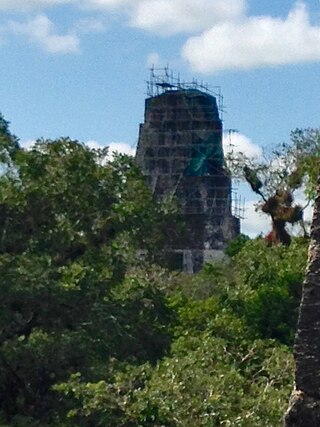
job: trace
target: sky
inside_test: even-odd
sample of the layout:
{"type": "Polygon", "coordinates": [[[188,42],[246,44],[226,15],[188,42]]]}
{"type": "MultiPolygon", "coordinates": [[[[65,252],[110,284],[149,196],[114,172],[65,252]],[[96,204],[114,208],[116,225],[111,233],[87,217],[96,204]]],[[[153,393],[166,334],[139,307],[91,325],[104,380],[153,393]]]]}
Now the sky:
{"type": "MultiPolygon", "coordinates": [[[[94,145],[109,146],[113,149],[133,154],[137,142],[139,125],[143,121],[144,107],[150,66],[169,67],[187,81],[195,78],[210,85],[221,87],[225,102],[224,127],[228,143],[228,129],[238,130],[232,136],[232,143],[248,154],[258,155],[272,146],[290,140],[290,132],[296,128],[319,127],[320,91],[320,0],[314,0],[130,0],[0,0],[0,111],[11,124],[11,131],[18,136],[25,146],[40,137],[52,139],[65,136],[94,145]]],[[[268,219],[256,213],[254,208],[255,198],[246,187],[240,186],[238,191],[246,202],[245,218],[242,222],[242,231],[252,236],[268,230],[268,219]]]]}

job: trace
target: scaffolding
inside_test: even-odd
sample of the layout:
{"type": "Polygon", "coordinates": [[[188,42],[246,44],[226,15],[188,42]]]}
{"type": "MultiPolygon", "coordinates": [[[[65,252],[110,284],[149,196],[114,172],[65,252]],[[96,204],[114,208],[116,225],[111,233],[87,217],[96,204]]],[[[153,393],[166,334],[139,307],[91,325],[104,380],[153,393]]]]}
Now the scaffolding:
{"type": "Polygon", "coordinates": [[[225,113],[224,106],[224,101],[220,86],[213,86],[193,78],[192,81],[185,81],[180,79],[180,73],[174,75],[173,71],[169,69],[169,65],[163,68],[156,68],[153,66],[150,70],[150,78],[147,82],[147,97],[151,98],[162,94],[168,91],[177,91],[198,90],[208,95],[210,95],[216,98],[221,121],[223,118],[223,114],[225,113]]]}
{"type": "Polygon", "coordinates": [[[237,192],[233,187],[231,193],[232,195],[231,199],[232,203],[231,207],[233,216],[242,221],[245,217],[245,202],[246,202],[245,198],[240,195],[239,196],[237,192]]]}
{"type": "Polygon", "coordinates": [[[211,86],[195,79],[190,82],[182,80],[179,74],[175,76],[168,66],[164,68],[151,67],[150,78],[147,82],[147,97],[145,116],[145,123],[141,125],[137,154],[137,160],[148,179],[152,191],[156,197],[160,198],[174,196],[179,200],[182,214],[186,216],[192,227],[197,228],[198,224],[193,224],[194,218],[200,215],[207,217],[204,221],[209,225],[215,226],[232,217],[237,220],[244,219],[245,200],[233,187],[232,182],[224,166],[224,158],[222,146],[222,136],[223,132],[222,117],[224,112],[223,99],[220,86],[211,86]]]}

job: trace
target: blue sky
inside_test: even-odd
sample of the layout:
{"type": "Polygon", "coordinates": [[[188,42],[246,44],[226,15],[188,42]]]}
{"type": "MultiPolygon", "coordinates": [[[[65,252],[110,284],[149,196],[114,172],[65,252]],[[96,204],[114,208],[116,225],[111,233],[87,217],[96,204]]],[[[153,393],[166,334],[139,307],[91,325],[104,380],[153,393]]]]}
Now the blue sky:
{"type": "MultiPolygon", "coordinates": [[[[320,0],[297,1],[284,0],[48,0],[0,0],[0,110],[11,123],[11,129],[24,143],[40,137],[51,138],[67,136],[83,141],[128,150],[136,145],[139,124],[143,119],[145,92],[151,64],[162,67],[167,64],[187,81],[195,77],[212,85],[221,85],[225,103],[224,128],[239,130],[234,141],[250,152],[289,140],[290,131],[295,128],[319,127],[320,91],[320,0]]],[[[246,193],[247,203],[247,220],[244,224],[244,231],[253,234],[265,228],[262,218],[255,217],[250,193],[246,193]]]]}

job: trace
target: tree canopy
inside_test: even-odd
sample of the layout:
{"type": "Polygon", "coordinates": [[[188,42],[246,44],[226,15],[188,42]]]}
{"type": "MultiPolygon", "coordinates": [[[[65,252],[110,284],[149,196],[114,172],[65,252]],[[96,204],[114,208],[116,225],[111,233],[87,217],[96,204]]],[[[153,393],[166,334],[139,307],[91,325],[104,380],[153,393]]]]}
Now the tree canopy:
{"type": "Polygon", "coordinates": [[[261,199],[258,209],[270,216],[272,224],[272,230],[266,237],[269,242],[290,244],[291,238],[286,229],[286,223],[294,224],[300,222],[306,235],[303,220],[303,213],[304,207],[298,204],[294,204],[294,194],[296,190],[302,190],[310,203],[314,198],[319,167],[320,147],[320,129],[309,129],[301,130],[297,129],[291,133],[291,140],[289,144],[284,143],[272,150],[269,155],[265,154],[261,159],[250,158],[243,153],[230,153],[227,158],[227,162],[233,176],[247,181],[251,188],[261,199]]]}
{"type": "Polygon", "coordinates": [[[31,150],[22,150],[9,132],[7,123],[3,121],[2,131],[3,167],[0,179],[0,290],[2,306],[0,318],[0,407],[6,419],[22,416],[35,420],[29,423],[43,425],[59,404],[53,394],[52,385],[79,371],[88,380],[96,380],[103,364],[112,358],[135,361],[154,361],[163,353],[169,342],[170,333],[165,327],[170,323],[171,315],[164,297],[148,278],[137,279],[134,274],[127,279],[127,271],[137,263],[136,252],[138,248],[147,248],[151,257],[161,246],[163,237],[162,228],[164,224],[173,220],[174,212],[168,205],[156,203],[131,158],[119,155],[112,161],[108,160],[108,149],[92,150],[78,142],[65,137],[55,141],[39,140],[31,150]]]}
{"type": "Polygon", "coordinates": [[[93,150],[72,139],[40,140],[29,150],[22,149],[4,121],[1,128],[0,209],[0,294],[1,301],[0,326],[0,427],[155,427],[234,426],[251,427],[280,426],[293,378],[292,346],[306,258],[306,241],[295,238],[290,246],[270,246],[262,239],[251,240],[241,236],[228,247],[229,260],[205,266],[203,271],[193,276],[169,272],[154,264],[176,219],[176,208],[169,203],[155,201],[132,157],[118,155],[110,161],[107,149],[93,150]],[[136,256],[139,248],[147,249],[145,260],[136,256]]]}

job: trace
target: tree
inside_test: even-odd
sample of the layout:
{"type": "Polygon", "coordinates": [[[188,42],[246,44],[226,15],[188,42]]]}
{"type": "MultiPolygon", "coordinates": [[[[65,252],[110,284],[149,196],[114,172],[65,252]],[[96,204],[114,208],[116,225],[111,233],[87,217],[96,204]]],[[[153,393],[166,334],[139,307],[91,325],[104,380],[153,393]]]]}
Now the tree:
{"type": "Polygon", "coordinates": [[[265,238],[271,243],[281,243],[289,246],[292,238],[286,230],[286,223],[294,224],[300,223],[306,236],[303,220],[303,207],[298,204],[294,204],[294,192],[299,189],[303,189],[308,200],[313,200],[316,178],[317,164],[320,153],[320,129],[297,130],[291,132],[291,144],[283,144],[272,151],[271,155],[266,156],[262,159],[250,159],[244,153],[236,154],[232,153],[228,156],[227,160],[232,173],[235,177],[239,177],[247,181],[253,191],[260,196],[261,200],[257,208],[271,217],[272,225],[272,230],[265,238]]]}
{"type": "Polygon", "coordinates": [[[0,112],[0,162],[6,164],[15,154],[19,149],[19,144],[17,136],[12,135],[9,129],[9,122],[5,120],[2,114],[0,112]]]}
{"type": "Polygon", "coordinates": [[[291,133],[291,138],[292,144],[285,145],[285,155],[289,158],[293,158],[296,165],[296,173],[291,174],[289,184],[294,188],[299,185],[303,184],[305,193],[308,200],[314,200],[317,193],[317,184],[319,167],[320,147],[320,129],[315,129],[309,128],[307,129],[297,129],[291,133]]]}
{"type": "Polygon", "coordinates": [[[288,411],[285,418],[285,423],[286,427],[315,427],[320,425],[320,331],[319,327],[320,323],[320,317],[319,304],[320,298],[319,287],[320,255],[320,179],[319,177],[317,196],[315,200],[313,219],[312,223],[311,240],[309,250],[309,258],[303,290],[294,351],[295,355],[296,368],[295,389],[292,394],[288,411]]]}
{"type": "Polygon", "coordinates": [[[27,151],[11,144],[15,141],[8,132],[7,123],[3,122],[1,139],[4,165],[0,177],[0,293],[1,303],[0,326],[0,418],[15,425],[22,416],[24,425],[42,426],[50,424],[64,405],[52,389],[53,385],[78,372],[88,381],[94,381],[107,367],[110,360],[154,361],[163,354],[170,342],[168,327],[171,321],[171,311],[162,292],[154,286],[146,270],[143,275],[127,272],[137,264],[136,250],[141,247],[152,248],[155,253],[161,244],[161,229],[168,219],[172,221],[174,210],[155,202],[132,158],[118,155],[114,161],[107,160],[107,149],[93,150],[78,142],[65,137],[58,140],[39,140],[31,150],[27,151]]]}
{"type": "MultiPolygon", "coordinates": [[[[92,150],[78,142],[65,137],[54,141],[40,140],[29,152],[13,145],[9,130],[5,125],[0,172],[0,278],[0,426],[5,427],[93,427],[160,427],[234,425],[253,427],[278,426],[292,382],[293,372],[291,350],[305,262],[306,241],[294,238],[290,247],[280,245],[269,247],[263,239],[249,240],[242,236],[229,250],[230,261],[206,266],[203,272],[193,276],[169,273],[136,257],[137,248],[146,248],[154,261],[164,241],[164,233],[175,220],[175,209],[172,205],[155,202],[132,158],[119,155],[111,162],[106,149],[92,150]]],[[[262,188],[257,180],[254,188],[262,188]]]]}
{"type": "Polygon", "coordinates": [[[223,425],[253,427],[280,426],[283,418],[283,413],[292,385],[294,368],[291,347],[294,333],[306,258],[306,243],[301,239],[294,239],[289,248],[282,245],[269,247],[262,238],[246,242],[227,264],[222,263],[209,265],[200,273],[192,276],[183,275],[167,276],[154,275],[156,281],[167,293],[170,305],[177,317],[172,325],[173,341],[163,357],[154,364],[115,363],[108,379],[101,376],[96,382],[88,382],[79,375],[73,375],[67,380],[54,387],[69,404],[68,425],[112,427],[170,427],[216,426],[223,425]]]}

